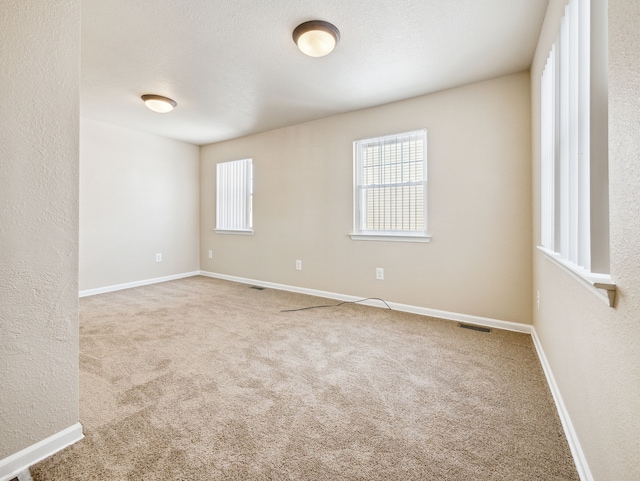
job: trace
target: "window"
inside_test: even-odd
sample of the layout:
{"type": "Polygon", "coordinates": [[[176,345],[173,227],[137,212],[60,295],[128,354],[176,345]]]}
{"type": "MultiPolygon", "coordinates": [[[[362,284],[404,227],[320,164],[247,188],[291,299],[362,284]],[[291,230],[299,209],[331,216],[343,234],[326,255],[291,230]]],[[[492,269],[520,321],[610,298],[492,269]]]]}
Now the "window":
{"type": "Polygon", "coordinates": [[[354,142],[354,231],[350,238],[357,240],[398,240],[427,242],[429,238],[427,231],[427,185],[426,158],[427,152],[426,129],[361,140],[354,142]]]}
{"type": "Polygon", "coordinates": [[[608,278],[609,266],[608,194],[607,69],[606,12],[597,11],[591,12],[592,8],[601,9],[604,2],[584,0],[570,0],[565,10],[558,36],[550,51],[541,79],[541,250],[575,273],[593,283],[608,278]]]}
{"type": "Polygon", "coordinates": [[[230,162],[218,163],[216,171],[217,176],[216,219],[216,232],[225,233],[252,234],[252,159],[245,159],[230,162]]]}

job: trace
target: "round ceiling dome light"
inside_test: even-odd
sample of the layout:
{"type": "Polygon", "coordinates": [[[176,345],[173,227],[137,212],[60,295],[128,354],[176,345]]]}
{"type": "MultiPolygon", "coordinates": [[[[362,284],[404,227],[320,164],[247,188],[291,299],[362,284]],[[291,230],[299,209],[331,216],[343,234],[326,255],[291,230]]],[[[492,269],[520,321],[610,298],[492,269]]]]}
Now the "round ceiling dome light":
{"type": "Polygon", "coordinates": [[[152,110],[159,113],[166,113],[171,111],[178,104],[173,100],[163,96],[151,94],[146,94],[141,96],[141,98],[144,102],[147,107],[152,110]]]}
{"type": "Polygon", "coordinates": [[[301,51],[305,54],[312,57],[321,57],[330,53],[335,47],[340,39],[340,32],[335,26],[328,22],[319,20],[312,20],[301,24],[296,27],[293,32],[293,40],[301,51]]]}

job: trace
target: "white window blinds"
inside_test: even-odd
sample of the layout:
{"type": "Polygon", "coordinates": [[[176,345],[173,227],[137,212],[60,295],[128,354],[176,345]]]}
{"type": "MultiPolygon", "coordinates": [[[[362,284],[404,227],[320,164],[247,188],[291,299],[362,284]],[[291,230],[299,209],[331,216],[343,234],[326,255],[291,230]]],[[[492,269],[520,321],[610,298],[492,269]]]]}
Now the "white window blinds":
{"type": "Polygon", "coordinates": [[[252,232],[252,158],[228,162],[218,163],[216,171],[217,178],[216,215],[216,231],[252,232]]]}
{"type": "Polygon", "coordinates": [[[594,175],[598,165],[606,165],[606,128],[604,132],[604,150],[599,140],[602,136],[598,123],[602,117],[606,120],[606,110],[594,109],[593,99],[604,95],[594,87],[591,73],[599,67],[590,49],[590,1],[571,0],[565,9],[558,36],[551,50],[541,77],[541,246],[577,267],[589,271],[608,272],[608,240],[599,244],[594,250],[592,240],[604,231],[604,238],[608,239],[607,216],[598,215],[598,205],[607,205],[607,176],[594,175]],[[605,192],[597,198],[595,192],[605,192]]]}
{"type": "Polygon", "coordinates": [[[355,170],[355,200],[354,229],[356,234],[392,236],[427,236],[426,220],[426,129],[362,140],[354,142],[355,170]]]}

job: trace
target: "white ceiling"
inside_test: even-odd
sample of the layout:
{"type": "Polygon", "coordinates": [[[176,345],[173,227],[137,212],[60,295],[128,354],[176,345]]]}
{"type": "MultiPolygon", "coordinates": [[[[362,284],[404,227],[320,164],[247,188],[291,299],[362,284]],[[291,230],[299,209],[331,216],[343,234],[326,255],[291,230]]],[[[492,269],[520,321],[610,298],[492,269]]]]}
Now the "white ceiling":
{"type": "Polygon", "coordinates": [[[548,0],[96,0],[82,0],[81,116],[201,145],[399,100],[528,69],[531,63],[548,0]],[[338,26],[342,38],[334,53],[322,58],[307,57],[297,49],[290,34],[299,23],[314,19],[326,20],[338,26]],[[139,98],[144,93],[162,94],[176,100],[179,106],[169,114],[157,114],[147,109],[139,98]]]}

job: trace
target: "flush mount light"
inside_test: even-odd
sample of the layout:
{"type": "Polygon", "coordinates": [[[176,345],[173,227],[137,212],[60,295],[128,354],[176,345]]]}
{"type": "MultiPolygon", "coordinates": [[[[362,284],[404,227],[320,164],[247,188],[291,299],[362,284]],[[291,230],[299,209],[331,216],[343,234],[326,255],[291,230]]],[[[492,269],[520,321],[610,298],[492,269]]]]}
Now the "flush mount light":
{"type": "Polygon", "coordinates": [[[335,47],[340,39],[340,32],[335,26],[328,22],[319,20],[312,20],[301,24],[296,27],[293,32],[293,40],[301,51],[305,54],[312,57],[321,57],[330,53],[335,47]]]}
{"type": "Polygon", "coordinates": [[[173,100],[163,96],[150,94],[146,94],[141,96],[141,98],[144,102],[147,107],[152,110],[159,113],[166,113],[171,111],[178,104],[173,100]]]}

